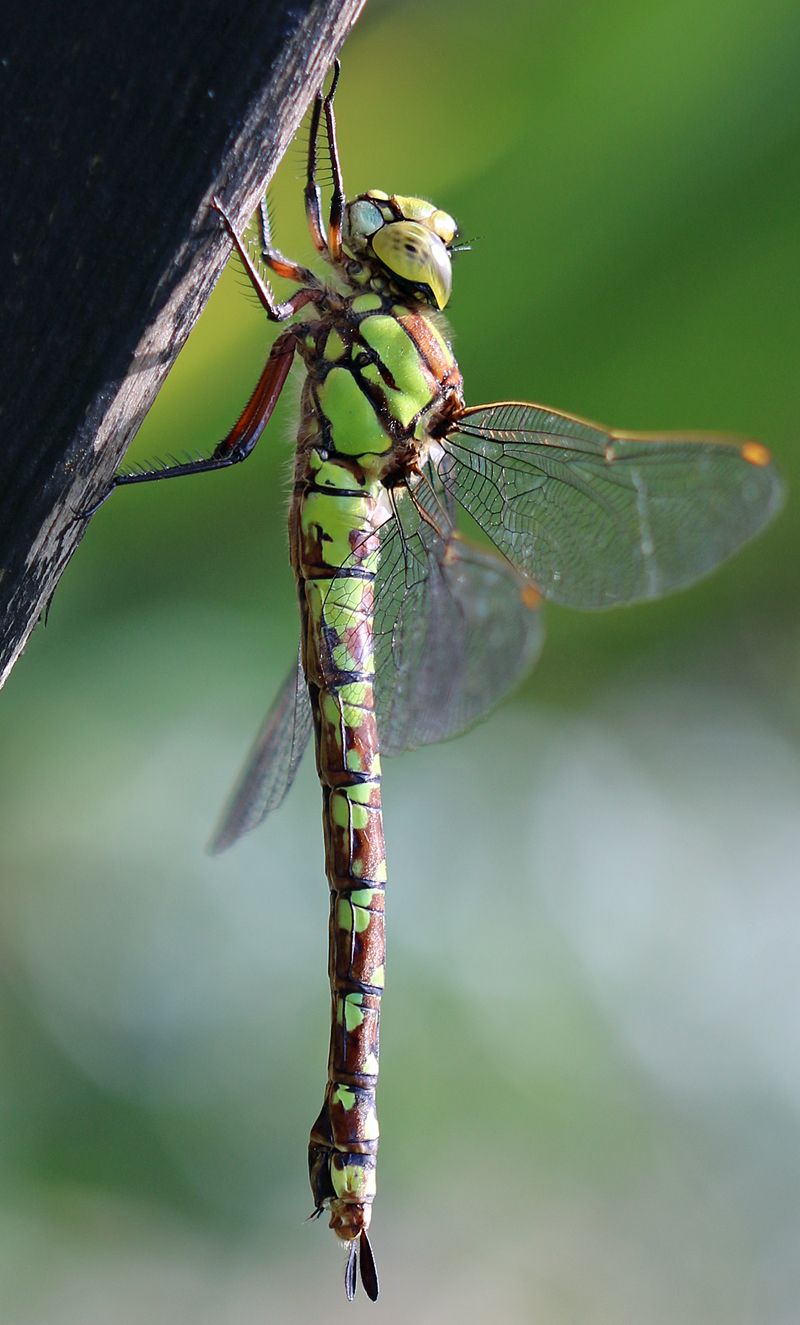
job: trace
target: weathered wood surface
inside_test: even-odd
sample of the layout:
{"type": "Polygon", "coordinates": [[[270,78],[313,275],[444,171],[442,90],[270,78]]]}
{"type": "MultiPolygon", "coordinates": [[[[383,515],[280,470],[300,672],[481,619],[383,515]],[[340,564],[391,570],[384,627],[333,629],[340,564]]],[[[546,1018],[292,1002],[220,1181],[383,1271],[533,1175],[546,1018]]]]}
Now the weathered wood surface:
{"type": "Polygon", "coordinates": [[[89,508],[102,494],[205,304],[230,251],[208,203],[219,192],[236,222],[244,224],[263,191],[365,0],[180,0],[73,0],[7,0],[0,23],[0,649],[0,685],[4,682],[86,527],[73,513],[89,508]]]}

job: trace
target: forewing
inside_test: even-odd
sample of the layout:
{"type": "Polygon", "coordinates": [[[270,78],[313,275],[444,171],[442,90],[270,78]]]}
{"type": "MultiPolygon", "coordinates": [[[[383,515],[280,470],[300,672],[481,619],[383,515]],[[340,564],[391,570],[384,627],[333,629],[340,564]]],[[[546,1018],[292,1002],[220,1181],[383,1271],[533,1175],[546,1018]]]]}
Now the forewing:
{"type": "Polygon", "coordinates": [[[703,576],[755,534],[774,516],[782,502],[782,487],[767,450],[758,443],[710,434],[664,436],[616,433],[574,417],[529,404],[506,402],[467,410],[444,440],[438,471],[444,485],[516,567],[531,578],[547,599],[572,607],[599,608],[662,596],[703,576]]]}
{"type": "Polygon", "coordinates": [[[541,649],[542,629],[539,608],[541,598],[529,581],[496,554],[476,548],[452,533],[439,534],[422,520],[408,493],[398,501],[398,519],[388,521],[380,530],[381,554],[375,589],[375,702],[382,753],[389,755],[461,734],[494,707],[531,667],[541,649]]]}
{"type": "Polygon", "coordinates": [[[241,837],[259,825],[269,813],[280,806],[292,784],[310,736],[312,723],[311,707],[302,667],[302,660],[299,653],[298,658],[277,695],[259,731],[208,847],[210,854],[218,854],[232,845],[241,837]]]}

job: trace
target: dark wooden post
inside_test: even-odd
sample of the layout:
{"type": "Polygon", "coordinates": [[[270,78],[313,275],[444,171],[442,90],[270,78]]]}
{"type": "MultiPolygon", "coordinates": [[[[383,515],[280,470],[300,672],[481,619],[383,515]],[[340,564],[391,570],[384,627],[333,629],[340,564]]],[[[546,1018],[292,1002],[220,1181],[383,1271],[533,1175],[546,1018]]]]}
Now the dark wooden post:
{"type": "Polygon", "coordinates": [[[365,0],[101,0],[6,0],[0,24],[0,590],[0,685],[5,680],[85,529],[74,517],[101,495],[190,332],[228,256],[229,245],[208,205],[218,192],[238,225],[250,215],[365,0]]]}

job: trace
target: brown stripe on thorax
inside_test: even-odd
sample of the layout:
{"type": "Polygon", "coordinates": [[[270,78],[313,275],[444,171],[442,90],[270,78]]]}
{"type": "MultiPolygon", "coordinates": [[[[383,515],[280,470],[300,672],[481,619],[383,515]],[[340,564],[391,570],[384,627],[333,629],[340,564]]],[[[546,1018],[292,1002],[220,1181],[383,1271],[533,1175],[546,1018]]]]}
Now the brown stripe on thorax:
{"type": "Polygon", "coordinates": [[[457,364],[450,350],[445,350],[432,329],[429,319],[419,313],[411,311],[397,319],[413,341],[421,357],[430,371],[440,388],[461,387],[462,378],[457,364]]]}

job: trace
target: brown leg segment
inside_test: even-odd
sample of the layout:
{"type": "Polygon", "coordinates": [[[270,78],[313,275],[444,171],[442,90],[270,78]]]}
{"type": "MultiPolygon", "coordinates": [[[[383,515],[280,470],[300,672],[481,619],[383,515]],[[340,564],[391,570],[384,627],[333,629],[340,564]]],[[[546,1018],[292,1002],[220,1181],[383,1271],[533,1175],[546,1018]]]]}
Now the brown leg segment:
{"type": "Polygon", "coordinates": [[[188,461],[155,469],[117,475],[104,500],[116,487],[138,483],[156,481],[226,468],[245,459],[250,455],[273,412],[290,370],[295,350],[295,340],[292,332],[287,332],[276,341],[253,395],[231,431],[216,447],[211,457],[188,461]]]}
{"type": "Polygon", "coordinates": [[[303,285],[317,285],[317,277],[309,270],[287,258],[272,244],[271,228],[266,196],[260,204],[261,227],[262,233],[262,256],[265,262],[275,274],[285,279],[291,280],[303,285]]]}

